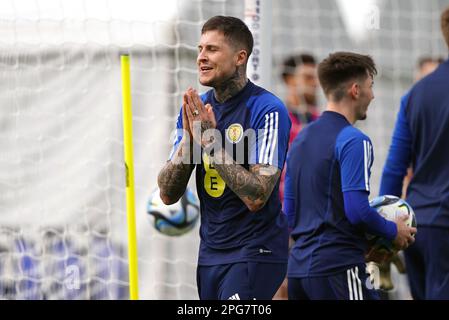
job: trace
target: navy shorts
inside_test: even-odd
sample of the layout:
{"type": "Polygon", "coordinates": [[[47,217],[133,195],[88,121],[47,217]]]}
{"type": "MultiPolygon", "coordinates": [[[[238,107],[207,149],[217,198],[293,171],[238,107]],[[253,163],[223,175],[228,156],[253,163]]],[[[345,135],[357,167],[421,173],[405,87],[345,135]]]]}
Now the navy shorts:
{"type": "Polygon", "coordinates": [[[440,300],[449,300],[449,228],[425,227],[419,227],[416,235],[415,243],[404,251],[407,273],[413,298],[419,300],[423,299],[440,300]]]}
{"type": "Polygon", "coordinates": [[[197,271],[197,281],[199,297],[202,300],[251,300],[255,299],[262,300],[271,300],[274,295],[282,283],[287,271],[287,263],[270,263],[248,262],[230,264],[213,266],[198,266],[197,271]]]}
{"type": "Polygon", "coordinates": [[[289,300],[379,300],[379,296],[369,278],[369,274],[365,273],[365,265],[360,265],[349,268],[343,272],[328,276],[300,278],[288,278],[288,292],[289,300]]]}

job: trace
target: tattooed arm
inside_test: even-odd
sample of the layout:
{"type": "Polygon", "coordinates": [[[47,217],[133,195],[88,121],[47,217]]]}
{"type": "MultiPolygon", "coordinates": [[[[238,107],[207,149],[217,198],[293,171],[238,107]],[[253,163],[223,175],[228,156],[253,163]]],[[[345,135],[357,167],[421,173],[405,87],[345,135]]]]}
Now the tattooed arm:
{"type": "Polygon", "coordinates": [[[250,165],[249,171],[242,166],[238,164],[222,149],[212,157],[212,163],[222,178],[234,193],[238,195],[241,200],[246,204],[250,211],[254,212],[260,210],[265,205],[271,194],[280,176],[280,169],[274,166],[262,164],[250,165]],[[215,161],[219,156],[223,157],[223,161],[215,161]]]}
{"type": "Polygon", "coordinates": [[[160,196],[163,202],[167,205],[173,204],[179,200],[184,193],[193,170],[195,166],[193,163],[193,149],[192,134],[189,125],[189,123],[186,112],[187,108],[186,102],[186,96],[185,94],[181,112],[183,133],[182,138],[175,153],[158,174],[158,184],[160,191],[160,196]]]}
{"type": "MultiPolygon", "coordinates": [[[[250,166],[249,170],[238,164],[222,149],[216,147],[221,145],[220,139],[214,137],[216,125],[216,121],[214,112],[210,104],[204,105],[195,90],[190,89],[185,93],[186,116],[190,126],[190,130],[193,134],[193,139],[198,144],[202,146],[204,150],[217,149],[216,154],[211,157],[211,162],[222,178],[230,188],[246,205],[250,211],[258,211],[264,206],[271,194],[280,176],[280,170],[274,166],[258,164],[250,166]],[[195,130],[194,125],[197,124],[199,130],[195,130]]],[[[207,155],[210,152],[206,151],[207,155]]]]}
{"type": "Polygon", "coordinates": [[[159,173],[158,178],[158,185],[160,189],[160,196],[163,202],[168,205],[172,204],[178,201],[184,193],[193,170],[195,166],[192,164],[191,157],[191,153],[189,149],[191,146],[186,141],[182,140],[173,158],[169,161],[166,164],[159,173]]]}

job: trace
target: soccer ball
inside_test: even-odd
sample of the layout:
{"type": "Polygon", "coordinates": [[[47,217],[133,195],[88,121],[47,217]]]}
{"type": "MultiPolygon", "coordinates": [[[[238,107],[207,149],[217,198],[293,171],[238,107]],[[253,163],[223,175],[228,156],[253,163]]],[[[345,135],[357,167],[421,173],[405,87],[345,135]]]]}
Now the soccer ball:
{"type": "MultiPolygon", "coordinates": [[[[387,195],[377,197],[370,201],[370,206],[376,210],[383,217],[388,220],[395,221],[398,216],[403,215],[408,215],[408,219],[406,220],[406,224],[411,227],[416,227],[417,223],[415,214],[412,207],[404,200],[395,196],[387,195]]],[[[396,251],[394,247],[392,242],[384,238],[368,234],[367,233],[367,238],[372,246],[377,250],[381,251],[394,252],[396,251]]]]}
{"type": "Polygon", "coordinates": [[[200,212],[199,200],[195,194],[188,188],[186,190],[184,194],[179,201],[171,205],[165,205],[160,197],[160,191],[158,187],[150,196],[147,207],[147,212],[150,218],[151,223],[154,228],[161,233],[168,236],[179,236],[184,234],[193,229],[199,220],[200,212]]]}

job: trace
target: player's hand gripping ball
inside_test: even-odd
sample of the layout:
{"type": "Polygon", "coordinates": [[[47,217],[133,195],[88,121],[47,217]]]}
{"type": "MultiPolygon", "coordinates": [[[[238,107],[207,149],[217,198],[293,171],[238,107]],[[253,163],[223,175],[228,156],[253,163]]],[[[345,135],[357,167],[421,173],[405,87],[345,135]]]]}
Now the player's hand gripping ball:
{"type": "MultiPolygon", "coordinates": [[[[395,221],[397,217],[402,215],[406,215],[409,217],[406,221],[407,226],[412,227],[416,227],[417,223],[415,215],[413,209],[406,201],[395,196],[387,195],[377,197],[370,201],[370,206],[376,210],[383,217],[388,220],[395,221]]],[[[398,252],[391,241],[384,238],[368,234],[367,233],[367,238],[369,241],[371,246],[371,250],[375,250],[379,253],[393,253],[398,252]]]]}

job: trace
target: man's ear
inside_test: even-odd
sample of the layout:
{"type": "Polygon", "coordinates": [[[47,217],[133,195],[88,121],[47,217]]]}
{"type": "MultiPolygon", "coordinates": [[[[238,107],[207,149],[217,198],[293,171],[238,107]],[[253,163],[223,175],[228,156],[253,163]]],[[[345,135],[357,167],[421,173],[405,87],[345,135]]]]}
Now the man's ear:
{"type": "Polygon", "coordinates": [[[287,74],[282,77],[282,78],[285,84],[288,85],[293,85],[294,81],[294,76],[290,74],[287,74]]]}
{"type": "Polygon", "coordinates": [[[357,82],[353,82],[350,86],[348,90],[348,93],[351,98],[356,99],[359,97],[360,91],[360,87],[358,83],[357,82]]]}
{"type": "Polygon", "coordinates": [[[239,50],[237,54],[237,61],[236,65],[239,66],[246,64],[248,57],[247,51],[245,50],[239,50]]]}

